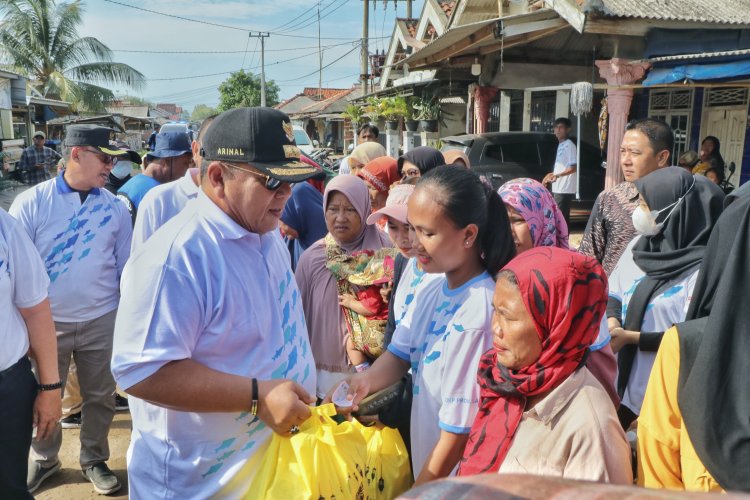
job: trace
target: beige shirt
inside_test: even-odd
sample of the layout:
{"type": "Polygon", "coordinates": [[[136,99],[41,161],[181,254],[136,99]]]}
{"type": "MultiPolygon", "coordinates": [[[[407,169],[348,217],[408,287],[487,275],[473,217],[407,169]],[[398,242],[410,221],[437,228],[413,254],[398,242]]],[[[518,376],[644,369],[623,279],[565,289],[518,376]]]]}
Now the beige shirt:
{"type": "Polygon", "coordinates": [[[590,372],[584,367],[575,372],[532,408],[524,413],[510,448],[500,468],[498,473],[520,473],[551,476],[573,479],[607,482],[617,484],[632,484],[631,450],[617,417],[615,409],[606,392],[590,372]]]}

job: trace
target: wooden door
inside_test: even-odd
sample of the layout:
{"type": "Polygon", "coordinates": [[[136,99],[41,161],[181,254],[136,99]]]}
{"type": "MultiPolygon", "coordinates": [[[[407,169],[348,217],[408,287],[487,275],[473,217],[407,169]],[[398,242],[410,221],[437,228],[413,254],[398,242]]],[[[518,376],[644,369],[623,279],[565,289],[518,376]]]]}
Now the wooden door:
{"type": "Polygon", "coordinates": [[[709,108],[704,116],[704,125],[701,140],[709,135],[717,137],[721,144],[721,153],[727,166],[734,161],[736,167],[735,174],[730,178],[730,182],[738,185],[744,147],[745,130],[747,122],[747,111],[745,106],[732,108],[709,108]]]}

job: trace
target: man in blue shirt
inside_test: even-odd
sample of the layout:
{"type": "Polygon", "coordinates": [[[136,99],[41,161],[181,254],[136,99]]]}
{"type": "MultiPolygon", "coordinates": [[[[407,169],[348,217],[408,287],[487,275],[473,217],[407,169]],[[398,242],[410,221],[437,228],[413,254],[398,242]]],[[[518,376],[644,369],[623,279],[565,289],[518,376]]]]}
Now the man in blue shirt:
{"type": "Polygon", "coordinates": [[[126,205],[134,223],[136,218],[138,206],[146,193],[155,186],[181,178],[189,167],[192,160],[192,154],[191,143],[186,133],[173,131],[160,133],[156,136],[155,149],[147,155],[147,165],[143,173],[132,178],[118,190],[117,195],[126,205]]]}

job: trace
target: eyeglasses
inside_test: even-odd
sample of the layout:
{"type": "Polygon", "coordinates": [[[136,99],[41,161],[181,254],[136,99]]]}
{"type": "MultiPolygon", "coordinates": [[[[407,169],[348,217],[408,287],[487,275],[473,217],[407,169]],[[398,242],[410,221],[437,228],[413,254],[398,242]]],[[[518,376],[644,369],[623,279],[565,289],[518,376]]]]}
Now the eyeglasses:
{"type": "Polygon", "coordinates": [[[100,162],[106,165],[111,164],[112,166],[116,165],[118,161],[118,157],[111,156],[106,154],[99,151],[87,149],[82,149],[82,151],[90,153],[97,157],[100,162]]]}
{"type": "Polygon", "coordinates": [[[280,180],[264,174],[230,163],[222,162],[218,162],[227,167],[236,169],[256,176],[257,177],[264,179],[264,187],[269,190],[272,191],[279,189],[284,182],[280,180]]]}

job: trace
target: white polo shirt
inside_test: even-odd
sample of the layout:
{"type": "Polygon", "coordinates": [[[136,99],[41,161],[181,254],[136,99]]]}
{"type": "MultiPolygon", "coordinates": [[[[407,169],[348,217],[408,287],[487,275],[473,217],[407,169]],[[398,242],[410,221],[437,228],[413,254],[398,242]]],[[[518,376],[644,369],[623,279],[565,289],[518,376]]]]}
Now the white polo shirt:
{"type": "Polygon", "coordinates": [[[130,252],[132,228],[129,215],[123,203],[105,189],[92,189],[83,204],[78,193],[70,188],[61,175],[36,185],[19,195],[14,201],[9,211],[21,224],[31,239],[41,256],[50,280],[49,295],[53,319],[60,322],[80,322],[95,319],[117,308],[119,300],[119,279],[130,252]]]}
{"type": "Polygon", "coordinates": [[[481,355],[492,347],[491,317],[495,283],[488,273],[485,272],[457,288],[450,289],[445,278],[432,281],[419,291],[404,317],[397,326],[388,350],[401,359],[410,363],[413,377],[413,400],[411,414],[411,445],[414,476],[418,476],[443,431],[459,434],[468,434],[478,410],[479,400],[479,386],[477,382],[477,372],[481,355]]]}
{"type": "Polygon", "coordinates": [[[29,308],[37,305],[46,298],[49,281],[42,262],[33,244],[19,223],[4,210],[0,209],[0,319],[0,372],[8,368],[25,356],[29,348],[28,328],[19,312],[19,308],[29,308]]]}
{"type": "Polygon", "coordinates": [[[198,168],[189,168],[181,179],[154,187],[146,193],[139,205],[137,215],[133,229],[133,235],[131,247],[131,254],[135,252],[152,234],[166,222],[179,213],[189,201],[197,197],[199,189],[192,178],[200,173],[198,168]]]}
{"type": "MultiPolygon", "coordinates": [[[[250,378],[295,380],[313,395],[316,387],[316,374],[298,288],[290,267],[288,253],[277,231],[259,235],[240,227],[201,192],[196,199],[149,238],[126,266],[122,282],[122,300],[116,321],[112,367],[117,384],[126,389],[148,378],[169,362],[188,358],[218,371],[250,378]]],[[[131,396],[130,402],[133,430],[128,456],[128,474],[133,498],[237,498],[246,493],[271,436],[271,430],[247,412],[204,413],[170,410],[131,396]]]]}

